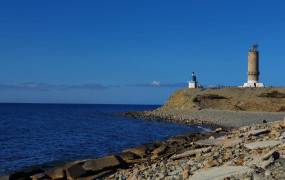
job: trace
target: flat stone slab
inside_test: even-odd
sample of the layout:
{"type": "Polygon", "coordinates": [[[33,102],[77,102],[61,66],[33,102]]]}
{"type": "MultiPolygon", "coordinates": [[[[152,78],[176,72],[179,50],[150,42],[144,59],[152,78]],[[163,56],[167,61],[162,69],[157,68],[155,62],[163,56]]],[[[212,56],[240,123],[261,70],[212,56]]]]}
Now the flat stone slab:
{"type": "Polygon", "coordinates": [[[243,140],[241,139],[227,139],[221,142],[221,143],[225,148],[232,147],[233,147],[243,142],[243,140]]]}
{"type": "Polygon", "coordinates": [[[228,177],[232,177],[233,176],[238,178],[242,178],[244,176],[249,175],[253,173],[253,169],[250,168],[245,166],[221,166],[219,167],[215,167],[208,169],[198,171],[192,176],[188,179],[195,180],[222,180],[228,177]]]}
{"type": "Polygon", "coordinates": [[[194,155],[203,153],[208,152],[210,151],[212,147],[207,147],[205,148],[195,149],[187,151],[183,153],[175,155],[174,155],[170,158],[174,160],[178,159],[194,155]]]}
{"type": "Polygon", "coordinates": [[[194,143],[201,146],[217,146],[222,145],[226,148],[228,147],[232,147],[243,142],[243,140],[238,138],[236,139],[226,139],[222,137],[214,139],[209,139],[199,140],[194,143]]]}
{"type": "Polygon", "coordinates": [[[123,152],[130,152],[135,154],[141,157],[144,157],[146,153],[147,149],[147,147],[143,145],[133,148],[124,150],[123,152]]]}
{"type": "Polygon", "coordinates": [[[267,141],[261,141],[250,143],[244,145],[246,148],[251,150],[260,149],[274,147],[282,143],[282,141],[273,140],[269,140],[267,141]]]}
{"type": "Polygon", "coordinates": [[[266,129],[258,129],[256,130],[252,130],[248,132],[247,133],[248,136],[258,136],[262,134],[265,134],[270,132],[270,130],[266,129]]]}
{"type": "Polygon", "coordinates": [[[202,140],[199,140],[194,143],[201,146],[216,146],[220,144],[222,144],[220,143],[224,140],[220,139],[206,139],[202,140]]]}
{"type": "Polygon", "coordinates": [[[105,169],[109,169],[120,166],[121,164],[121,163],[117,158],[116,156],[112,155],[108,156],[107,156],[100,158],[86,161],[82,166],[85,171],[93,171],[97,172],[101,171],[105,169]]]}

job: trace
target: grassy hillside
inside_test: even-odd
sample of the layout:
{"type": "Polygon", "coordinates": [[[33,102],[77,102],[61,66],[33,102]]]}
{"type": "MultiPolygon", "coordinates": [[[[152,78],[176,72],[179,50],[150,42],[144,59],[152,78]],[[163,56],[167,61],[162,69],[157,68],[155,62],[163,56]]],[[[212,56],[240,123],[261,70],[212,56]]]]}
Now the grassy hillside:
{"type": "Polygon", "coordinates": [[[285,112],[285,88],[223,88],[221,89],[185,89],[179,90],[172,95],[167,102],[162,108],[161,110],[198,111],[196,110],[207,109],[232,110],[245,111],[255,111],[278,112],[285,112]]]}

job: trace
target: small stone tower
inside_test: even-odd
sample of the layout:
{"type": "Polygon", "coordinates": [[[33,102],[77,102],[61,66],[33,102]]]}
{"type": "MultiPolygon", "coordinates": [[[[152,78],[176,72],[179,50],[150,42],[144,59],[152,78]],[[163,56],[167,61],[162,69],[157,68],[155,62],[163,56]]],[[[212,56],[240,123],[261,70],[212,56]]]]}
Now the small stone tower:
{"type": "Polygon", "coordinates": [[[257,45],[253,45],[253,47],[249,49],[248,56],[248,82],[258,82],[259,78],[259,73],[260,75],[259,68],[259,53],[257,49],[257,45]]]}
{"type": "Polygon", "coordinates": [[[260,76],[259,67],[259,52],[257,48],[258,46],[255,44],[249,49],[248,54],[248,78],[247,83],[244,83],[243,87],[264,87],[264,85],[265,84],[257,82],[259,81],[259,74],[260,76]]]}
{"type": "Polygon", "coordinates": [[[198,88],[198,85],[197,78],[194,72],[192,72],[192,79],[193,80],[189,81],[188,87],[191,88],[198,88]]]}

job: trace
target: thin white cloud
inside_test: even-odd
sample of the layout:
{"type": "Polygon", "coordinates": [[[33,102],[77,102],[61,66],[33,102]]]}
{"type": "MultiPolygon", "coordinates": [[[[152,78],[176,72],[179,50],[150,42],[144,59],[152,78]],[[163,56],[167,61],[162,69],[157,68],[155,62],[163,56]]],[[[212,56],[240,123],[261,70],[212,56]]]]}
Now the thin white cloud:
{"type": "Polygon", "coordinates": [[[157,88],[179,88],[186,87],[187,84],[185,83],[163,83],[160,81],[154,80],[156,81],[153,81],[149,83],[132,84],[126,86],[133,87],[147,87],[152,88],[150,87],[157,88]]]}
{"type": "Polygon", "coordinates": [[[152,81],[151,85],[156,86],[160,86],[160,81],[152,81]]]}

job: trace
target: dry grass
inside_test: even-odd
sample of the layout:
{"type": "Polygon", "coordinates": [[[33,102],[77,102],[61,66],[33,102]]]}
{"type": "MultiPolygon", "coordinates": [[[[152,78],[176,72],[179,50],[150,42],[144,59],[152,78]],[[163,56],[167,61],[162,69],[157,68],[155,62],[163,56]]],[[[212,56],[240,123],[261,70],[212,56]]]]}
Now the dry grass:
{"type": "Polygon", "coordinates": [[[166,110],[173,109],[171,110],[195,111],[203,109],[233,110],[237,111],[250,111],[281,112],[285,112],[285,88],[224,88],[220,89],[185,89],[179,90],[172,95],[167,102],[163,107],[162,110],[166,110]]]}

